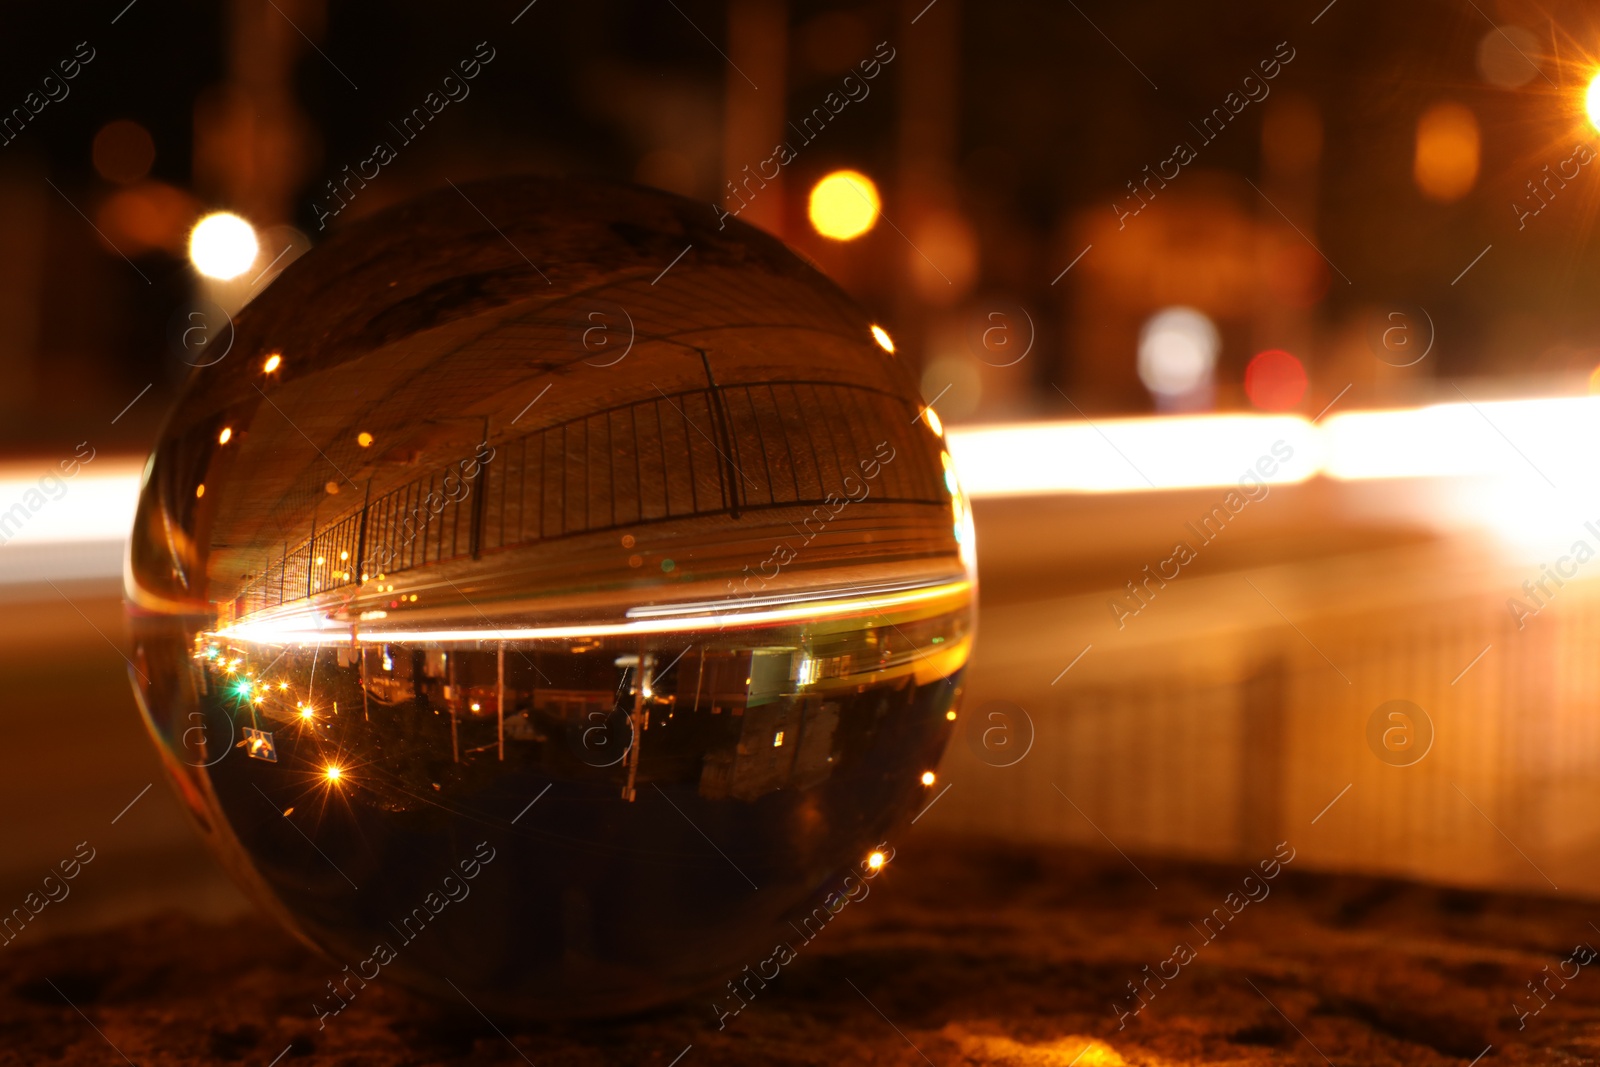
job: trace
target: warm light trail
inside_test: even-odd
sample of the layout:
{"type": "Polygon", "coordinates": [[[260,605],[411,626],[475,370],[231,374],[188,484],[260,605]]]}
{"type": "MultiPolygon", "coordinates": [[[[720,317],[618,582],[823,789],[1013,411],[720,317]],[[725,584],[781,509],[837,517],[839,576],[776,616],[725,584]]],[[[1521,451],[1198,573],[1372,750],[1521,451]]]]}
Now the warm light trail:
{"type": "MultiPolygon", "coordinates": [[[[1600,454],[1600,395],[1453,402],[1403,409],[1327,413],[1315,423],[1300,415],[1214,414],[943,427],[963,494],[972,499],[1082,494],[1146,493],[1236,486],[1249,471],[1266,484],[1297,483],[1319,475],[1342,481],[1442,478],[1516,478],[1557,485],[1564,492],[1600,492],[1600,476],[1590,458],[1600,454]]],[[[43,491],[45,502],[11,524],[0,558],[0,584],[118,576],[138,496],[142,461],[102,455],[57,484],[45,478],[56,466],[52,461],[16,462],[0,467],[0,514],[15,513],[13,505],[43,491]]],[[[726,619],[758,623],[811,614],[816,605],[796,609],[796,615],[752,614],[748,609],[784,607],[768,598],[750,598],[726,619]]],[[[660,622],[656,632],[682,627],[686,620],[666,615],[694,610],[693,606],[660,607],[661,619],[647,618],[652,609],[639,609],[628,632],[651,632],[644,622],[660,622]]],[[[307,615],[299,625],[274,624],[273,634],[302,631],[321,642],[325,621],[307,615]]],[[[532,632],[534,636],[586,636],[612,633],[606,628],[562,627],[532,632]]],[[[723,624],[727,601],[703,604],[710,629],[723,624]]]]}
{"type": "Polygon", "coordinates": [[[1247,471],[1267,484],[1295,483],[1311,478],[1322,467],[1324,447],[1320,431],[1302,416],[1228,415],[1173,416],[949,428],[946,437],[962,489],[972,498],[1023,496],[1064,493],[1107,493],[1174,490],[1236,484],[1247,471]],[[1269,461],[1256,470],[1262,456],[1269,461]]]}
{"type": "Polygon", "coordinates": [[[1600,454],[1600,396],[1443,403],[1416,408],[1331,414],[1315,424],[1301,416],[1209,415],[983,426],[948,430],[947,440],[963,490],[972,498],[1065,494],[1142,492],[1235,486],[1250,472],[1264,484],[1297,483],[1319,474],[1344,482],[1409,478],[1474,478],[1527,477],[1575,490],[1600,489],[1600,479],[1590,458],[1600,454]]]}
{"type": "Polygon", "coordinates": [[[1341,480],[1447,477],[1526,476],[1537,480],[1542,476],[1574,490],[1596,484],[1593,456],[1600,454],[1600,396],[1563,399],[1538,399],[1439,404],[1417,409],[1347,413],[1330,417],[1321,429],[1329,447],[1324,473],[1341,480]]]}
{"type": "Polygon", "coordinates": [[[374,644],[412,642],[528,641],[664,633],[719,631],[732,626],[746,626],[864,614],[876,614],[939,599],[970,595],[973,583],[963,580],[875,596],[849,598],[820,602],[812,595],[794,598],[791,604],[759,610],[641,618],[619,623],[534,627],[420,630],[358,629],[353,633],[348,625],[328,621],[325,612],[307,608],[275,617],[256,617],[209,636],[261,644],[374,644]]]}

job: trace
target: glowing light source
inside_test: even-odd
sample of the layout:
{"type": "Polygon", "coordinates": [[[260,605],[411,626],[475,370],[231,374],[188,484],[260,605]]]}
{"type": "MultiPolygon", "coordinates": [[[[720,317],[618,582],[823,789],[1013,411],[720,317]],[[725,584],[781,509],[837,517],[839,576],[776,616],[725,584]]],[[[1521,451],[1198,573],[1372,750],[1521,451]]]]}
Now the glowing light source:
{"type": "Polygon", "coordinates": [[[930,404],[928,407],[924,409],[923,416],[924,420],[932,431],[938,436],[943,437],[944,431],[941,420],[930,404]]]}
{"type": "Polygon", "coordinates": [[[195,492],[196,499],[203,498],[205,491],[205,486],[204,483],[197,485],[195,492]]]}
{"type": "Polygon", "coordinates": [[[325,769],[324,773],[327,780],[331,782],[337,782],[341,780],[343,772],[341,768],[335,764],[330,764],[325,769]]]}
{"type": "Polygon", "coordinates": [[[219,212],[203,217],[191,233],[188,250],[191,262],[202,275],[219,280],[230,280],[244,273],[254,262],[260,249],[255,231],[248,222],[233,213],[219,212]]]}
{"type": "Polygon", "coordinates": [[[219,445],[225,445],[231,440],[233,433],[231,427],[224,427],[219,434],[218,439],[219,445]]]}
{"type": "Polygon", "coordinates": [[[935,773],[930,770],[924,772],[921,776],[921,784],[924,786],[932,786],[936,779],[935,773]]]}
{"type": "Polygon", "coordinates": [[[1248,415],[1231,414],[1151,417],[971,427],[951,430],[946,437],[962,489],[970,499],[1057,493],[1141,492],[1237,485],[1252,457],[1261,456],[1274,441],[1282,441],[1281,453],[1252,476],[1272,485],[1304,481],[1321,470],[1327,444],[1322,429],[1299,415],[1248,415]]]}
{"type": "Polygon", "coordinates": [[[1300,361],[1293,354],[1281,349],[1271,349],[1258,353],[1247,366],[1244,381],[1246,395],[1255,407],[1269,411],[1286,411],[1298,405],[1304,397],[1307,385],[1307,375],[1300,361]]]}
{"type": "Polygon", "coordinates": [[[1324,420],[1322,431],[1328,439],[1327,474],[1340,480],[1415,477],[1527,477],[1530,463],[1559,485],[1588,489],[1596,483],[1591,457],[1600,445],[1600,397],[1576,397],[1437,404],[1419,409],[1338,413],[1324,420]],[[1506,440],[1516,441],[1516,449],[1506,448],[1506,440]]]}
{"type": "Polygon", "coordinates": [[[300,717],[305,720],[311,720],[314,716],[314,709],[308,706],[306,707],[302,707],[299,713],[300,717]]]}
{"type": "Polygon", "coordinates": [[[1156,313],[1143,325],[1139,339],[1137,368],[1141,382],[1160,400],[1173,400],[1196,394],[1210,386],[1220,344],[1220,335],[1211,320],[1197,310],[1187,307],[1170,307],[1156,313]]]}
{"type": "Polygon", "coordinates": [[[870,231],[875,224],[880,210],[880,199],[876,186],[868,176],[854,170],[839,170],[824,176],[812,189],[809,200],[808,213],[812,225],[822,236],[841,241],[854,239],[870,231]]]}
{"type": "Polygon", "coordinates": [[[952,709],[952,710],[947,711],[946,716],[947,720],[951,721],[955,721],[957,717],[956,711],[952,709]]]}
{"type": "Polygon", "coordinates": [[[360,447],[365,448],[370,447],[374,441],[373,434],[363,431],[357,435],[357,442],[360,447]]]}
{"type": "Polygon", "coordinates": [[[1597,73],[1587,88],[1585,101],[1587,114],[1592,124],[1600,130],[1600,73],[1597,73]]]}
{"type": "Polygon", "coordinates": [[[280,353],[273,353],[264,361],[263,368],[264,373],[272,373],[278,369],[282,363],[282,358],[280,353]]]}
{"type": "Polygon", "coordinates": [[[773,747],[781,747],[784,736],[784,731],[780,730],[775,733],[773,741],[773,747]]]}
{"type": "Polygon", "coordinates": [[[884,853],[880,851],[873,851],[866,860],[868,868],[874,871],[881,869],[884,865],[886,861],[886,857],[884,853]]]}
{"type": "Polygon", "coordinates": [[[879,325],[873,324],[870,328],[873,338],[884,351],[890,354],[895,353],[895,347],[892,339],[888,333],[879,325]]]}

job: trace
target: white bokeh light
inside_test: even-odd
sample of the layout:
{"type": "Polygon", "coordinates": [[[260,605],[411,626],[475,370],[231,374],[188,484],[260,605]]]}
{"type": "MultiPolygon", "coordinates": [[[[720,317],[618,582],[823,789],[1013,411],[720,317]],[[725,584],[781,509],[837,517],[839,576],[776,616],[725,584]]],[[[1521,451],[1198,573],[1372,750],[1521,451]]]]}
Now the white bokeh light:
{"type": "Polygon", "coordinates": [[[220,280],[228,280],[239,276],[249,269],[259,254],[259,244],[254,228],[242,218],[231,213],[219,212],[202,218],[191,233],[189,243],[189,256],[196,269],[204,276],[220,280]]]}
{"type": "Polygon", "coordinates": [[[1157,312],[1147,320],[1141,331],[1138,350],[1138,374],[1145,386],[1159,399],[1168,400],[1186,396],[1210,386],[1220,344],[1218,331],[1210,319],[1196,309],[1185,307],[1170,307],[1157,312]]]}

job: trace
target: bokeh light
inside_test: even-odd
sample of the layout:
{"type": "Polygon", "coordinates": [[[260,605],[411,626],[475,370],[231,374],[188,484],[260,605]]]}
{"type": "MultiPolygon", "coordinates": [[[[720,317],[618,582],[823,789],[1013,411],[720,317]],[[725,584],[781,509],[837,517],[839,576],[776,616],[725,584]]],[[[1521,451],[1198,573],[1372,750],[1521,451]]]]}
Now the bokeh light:
{"type": "Polygon", "coordinates": [[[1462,104],[1443,102],[1434,105],[1422,114],[1417,125],[1414,161],[1414,178],[1419,191],[1429,198],[1441,202],[1452,202],[1466,195],[1474,185],[1479,171],[1480,153],[1479,127],[1474,113],[1462,104]]]}
{"type": "Polygon", "coordinates": [[[196,225],[190,236],[189,255],[194,266],[204,276],[220,280],[230,280],[244,273],[254,262],[259,252],[259,245],[254,228],[245,220],[231,213],[220,212],[208,215],[196,225]]]}
{"type": "Polygon", "coordinates": [[[949,209],[939,209],[914,222],[903,254],[907,272],[917,293],[925,302],[937,306],[948,306],[961,300],[971,289],[979,270],[979,244],[977,232],[971,222],[960,213],[949,209]]]}
{"type": "Polygon", "coordinates": [[[1171,307],[1160,311],[1148,319],[1141,331],[1138,352],[1138,374],[1145,386],[1160,399],[1174,399],[1198,392],[1211,384],[1221,337],[1211,320],[1198,310],[1186,307],[1171,307]]]}
{"type": "Polygon", "coordinates": [[[876,186],[868,176],[854,170],[841,170],[830,173],[817,182],[810,195],[808,210],[810,221],[818,233],[829,238],[842,241],[854,239],[870,231],[876,223],[880,208],[880,199],[876,186]]]}
{"type": "Polygon", "coordinates": [[[1270,411],[1284,411],[1296,407],[1306,394],[1307,375],[1299,359],[1289,352],[1281,349],[1270,349],[1257,354],[1247,366],[1245,374],[1245,392],[1252,405],[1259,409],[1270,411]]]}
{"type": "Polygon", "coordinates": [[[195,219],[200,211],[199,203],[186,191],[159,181],[143,180],[120,188],[102,201],[95,211],[95,221],[109,242],[129,255],[158,249],[174,255],[183,256],[195,219]]]}
{"type": "Polygon", "coordinates": [[[1478,43],[1476,59],[1479,75],[1488,83],[1504,89],[1519,88],[1539,76],[1541,72],[1532,57],[1542,52],[1540,39],[1526,28],[1515,25],[1499,25],[1485,32],[1478,43]]]}
{"type": "Polygon", "coordinates": [[[281,366],[282,360],[281,354],[277,353],[273,353],[267,357],[263,365],[263,371],[270,374],[274,372],[281,366]]]}

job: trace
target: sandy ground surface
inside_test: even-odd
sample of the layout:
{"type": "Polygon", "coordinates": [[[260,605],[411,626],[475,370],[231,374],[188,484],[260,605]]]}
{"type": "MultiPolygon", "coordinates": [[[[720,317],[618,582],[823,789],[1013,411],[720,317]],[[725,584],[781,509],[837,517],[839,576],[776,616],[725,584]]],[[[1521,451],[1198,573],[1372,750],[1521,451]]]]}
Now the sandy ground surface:
{"type": "Polygon", "coordinates": [[[0,1064],[427,1064],[444,1063],[569,1065],[856,1064],[935,1065],[1302,1064],[1550,1064],[1600,1061],[1600,977],[1572,959],[1575,945],[1600,939],[1590,922],[1600,911],[1586,905],[1283,870],[1271,882],[1243,882],[1247,869],[1062,850],[1042,851],[926,835],[909,841],[868,899],[848,908],[721,1029],[706,996],[644,1016],[600,1023],[536,1025],[486,1019],[467,1006],[422,1004],[380,978],[321,1029],[310,1007],[330,968],[261,920],[243,914],[220,926],[177,915],[10,945],[0,986],[0,1064]],[[1117,1017],[1137,1005],[1126,983],[1146,980],[1145,965],[1175,978],[1149,982],[1139,1014],[1117,1017]],[[1195,927],[1230,901],[1240,909],[1225,926],[1195,927]],[[1180,942],[1194,953],[1186,965],[1173,962],[1180,942]],[[1265,899],[1241,905],[1244,888],[1265,899]]]}

